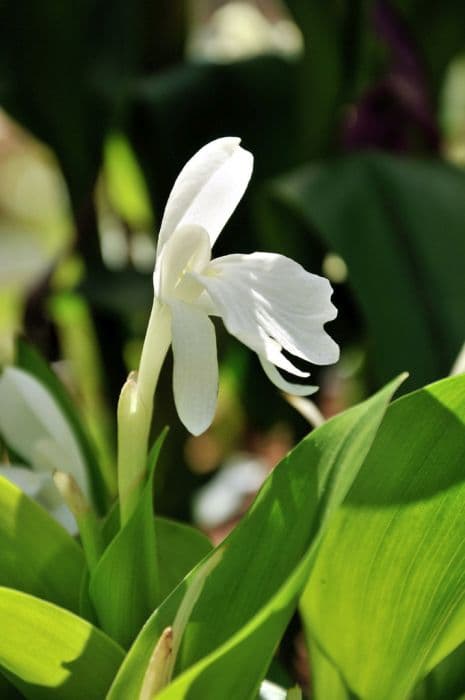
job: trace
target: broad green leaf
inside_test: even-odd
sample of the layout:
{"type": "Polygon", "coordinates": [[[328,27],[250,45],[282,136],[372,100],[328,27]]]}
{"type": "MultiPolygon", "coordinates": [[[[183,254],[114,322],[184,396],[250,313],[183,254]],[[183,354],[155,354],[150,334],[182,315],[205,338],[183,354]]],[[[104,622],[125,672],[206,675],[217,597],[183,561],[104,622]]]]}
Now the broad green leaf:
{"type": "Polygon", "coordinates": [[[116,643],[99,630],[80,618],[59,607],[29,595],[6,588],[0,588],[0,618],[2,622],[2,633],[0,637],[0,665],[8,677],[29,700],[102,700],[123,658],[123,651],[116,643]]]}
{"type": "Polygon", "coordinates": [[[107,496],[94,446],[82,421],[79,416],[71,398],[57,376],[34,348],[22,339],[18,339],[16,365],[36,377],[50,392],[61,409],[69,424],[79,445],[83,457],[87,466],[87,475],[91,482],[94,499],[99,508],[103,509],[106,503],[107,496]]]}
{"type": "Polygon", "coordinates": [[[315,700],[351,700],[352,696],[346,686],[337,669],[318,646],[317,644],[310,642],[309,647],[309,654],[312,694],[315,700]]]}
{"type": "Polygon", "coordinates": [[[465,611],[463,597],[465,562],[465,477],[464,466],[465,442],[465,374],[441,381],[396,401],[389,409],[368,457],[341,509],[330,526],[319,554],[318,561],[302,600],[301,608],[308,630],[335,664],[352,691],[365,700],[400,700],[406,698],[420,679],[465,639],[465,611]]]}
{"type": "Polygon", "coordinates": [[[21,490],[4,478],[0,477],[0,585],[18,589],[53,602],[74,611],[79,610],[80,583],[85,570],[85,564],[82,550],[72,537],[42,508],[26,496],[21,490]]]}
{"type": "MultiPolygon", "coordinates": [[[[221,547],[225,550],[222,560],[210,575],[195,607],[186,631],[176,669],[181,675],[163,693],[162,698],[186,697],[205,698],[206,687],[211,697],[253,697],[268,668],[274,649],[293,611],[298,596],[307,579],[315,555],[317,538],[330,510],[337,507],[367,454],[392,393],[399,384],[398,379],[366,402],[338,416],[308,436],[276,468],[267,480],[250,511],[221,547]]],[[[147,623],[132,647],[109,693],[108,700],[117,700],[138,695],[151,654],[163,630],[172,624],[186,589],[195,577],[196,568],[158,609],[147,623]]]]}
{"type": "Polygon", "coordinates": [[[341,255],[348,267],[348,283],[355,294],[365,317],[372,342],[372,359],[380,382],[403,370],[411,372],[410,387],[415,388],[446,375],[464,341],[465,298],[463,280],[465,201],[465,173],[439,161],[419,161],[377,153],[364,153],[341,158],[332,162],[313,164],[277,181],[271,190],[273,200],[302,219],[311,231],[322,238],[327,248],[341,255]]]}

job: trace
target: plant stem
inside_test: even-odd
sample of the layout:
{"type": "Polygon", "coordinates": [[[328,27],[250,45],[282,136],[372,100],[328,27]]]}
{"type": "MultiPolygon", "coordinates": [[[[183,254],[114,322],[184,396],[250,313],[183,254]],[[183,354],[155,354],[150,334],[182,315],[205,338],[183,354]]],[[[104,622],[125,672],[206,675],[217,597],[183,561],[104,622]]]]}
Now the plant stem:
{"type": "Polygon", "coordinates": [[[118,485],[120,504],[121,526],[125,524],[132,514],[139,499],[146,478],[148,445],[153,411],[153,403],[158,377],[171,341],[170,316],[168,308],[155,300],[152,309],[143,346],[138,373],[131,373],[121,392],[118,407],[118,485]]]}
{"type": "Polygon", "coordinates": [[[75,479],[68,473],[56,470],[53,475],[54,482],[64,501],[74,516],[78,526],[81,542],[90,573],[94,570],[104,550],[103,541],[100,526],[95,513],[87,501],[75,479]]]}

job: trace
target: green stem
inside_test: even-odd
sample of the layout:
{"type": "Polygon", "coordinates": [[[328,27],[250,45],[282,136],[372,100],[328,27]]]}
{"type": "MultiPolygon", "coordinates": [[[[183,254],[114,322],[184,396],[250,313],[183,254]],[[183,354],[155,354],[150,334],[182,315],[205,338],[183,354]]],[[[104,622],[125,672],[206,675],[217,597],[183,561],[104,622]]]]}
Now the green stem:
{"type": "Polygon", "coordinates": [[[94,512],[90,511],[76,517],[81,541],[85,555],[89,570],[92,573],[97,565],[104,550],[104,544],[99,523],[94,512]]]}
{"type": "Polygon", "coordinates": [[[103,552],[104,548],[100,525],[96,516],[73,476],[68,473],[56,470],[53,475],[54,482],[64,501],[75,517],[78,526],[81,542],[90,573],[94,570],[103,552]]]}
{"type": "Polygon", "coordinates": [[[118,407],[118,485],[120,504],[121,526],[125,524],[134,510],[144,485],[147,471],[147,458],[149,438],[153,411],[153,403],[158,377],[171,341],[170,316],[169,309],[155,300],[152,309],[143,346],[138,373],[131,373],[121,392],[118,407]]]}

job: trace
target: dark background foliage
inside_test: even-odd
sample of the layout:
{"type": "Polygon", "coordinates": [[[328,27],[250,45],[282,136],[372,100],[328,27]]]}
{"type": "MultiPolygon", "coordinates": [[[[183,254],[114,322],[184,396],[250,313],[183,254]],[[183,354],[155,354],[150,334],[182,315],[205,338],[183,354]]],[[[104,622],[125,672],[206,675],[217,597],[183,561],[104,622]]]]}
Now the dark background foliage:
{"type": "MultiPolygon", "coordinates": [[[[320,406],[328,413],[350,401],[350,393],[368,393],[402,370],[410,371],[409,390],[447,374],[465,339],[465,175],[459,165],[449,162],[454,135],[441,118],[445,85],[451,64],[465,49],[465,4],[454,1],[382,0],[287,0],[285,9],[303,34],[304,52],[292,59],[272,52],[228,62],[186,59],[186,41],[191,29],[189,8],[180,0],[138,0],[134,2],[90,0],[2,0],[0,28],[0,96],[4,111],[24,129],[53,150],[68,188],[75,233],[73,248],[85,266],[74,290],[89,310],[105,375],[104,402],[112,411],[129,366],[125,350],[132,339],[142,337],[151,302],[151,274],[129,263],[110,270],[102,255],[95,191],[105,169],[105,145],[110,134],[122,134],[131,146],[143,174],[153,214],[150,233],[153,237],[172,183],[184,162],[203,144],[220,135],[238,134],[255,156],[255,173],[249,190],[216,246],[216,254],[269,250],[290,255],[315,273],[327,272],[328,253],[344,261],[348,273],[333,277],[339,316],[329,329],[344,351],[340,368],[328,373],[315,368],[315,379],[322,384],[320,406]]],[[[279,418],[291,424],[296,438],[307,429],[263,377],[254,356],[220,331],[220,356],[234,381],[230,408],[239,403],[245,416],[234,447],[250,444],[257,432],[268,430],[279,418]]],[[[164,458],[179,472],[157,488],[160,511],[187,516],[190,489],[202,479],[185,468],[185,433],[177,426],[171,396],[169,370],[164,373],[157,403],[156,425],[173,424],[164,458]]],[[[26,296],[24,332],[50,360],[66,359],[67,349],[60,340],[59,315],[50,313],[51,279],[61,258],[26,296]]],[[[136,234],[139,223],[116,206],[114,211],[129,239],[136,234]]],[[[219,422],[215,436],[226,444],[235,424],[231,416],[219,422]]],[[[268,3],[258,3],[266,15],[268,3]]]]}

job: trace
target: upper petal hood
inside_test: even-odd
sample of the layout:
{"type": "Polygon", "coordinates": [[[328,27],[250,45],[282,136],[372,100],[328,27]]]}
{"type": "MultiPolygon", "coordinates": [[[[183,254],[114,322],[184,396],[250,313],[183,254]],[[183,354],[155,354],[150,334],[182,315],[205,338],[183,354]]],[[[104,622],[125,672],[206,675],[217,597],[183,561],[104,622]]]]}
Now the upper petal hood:
{"type": "Polygon", "coordinates": [[[212,246],[242,197],[250,179],[253,166],[253,156],[247,151],[240,147],[240,139],[235,137],[227,137],[218,139],[201,148],[186,164],[176,180],[167,202],[160,228],[157,251],[159,255],[162,248],[175,229],[182,225],[202,226],[208,233],[212,246]]]}
{"type": "Polygon", "coordinates": [[[337,311],[330,300],[332,289],[327,279],[307,272],[298,264],[283,256],[265,253],[255,253],[251,255],[231,255],[216,259],[207,266],[205,274],[197,277],[205,287],[223,320],[228,331],[265,358],[271,363],[300,376],[305,375],[292,365],[282,353],[282,349],[295,356],[316,364],[324,365],[334,363],[339,358],[339,347],[324,330],[324,324],[336,317],[337,311]]]}

